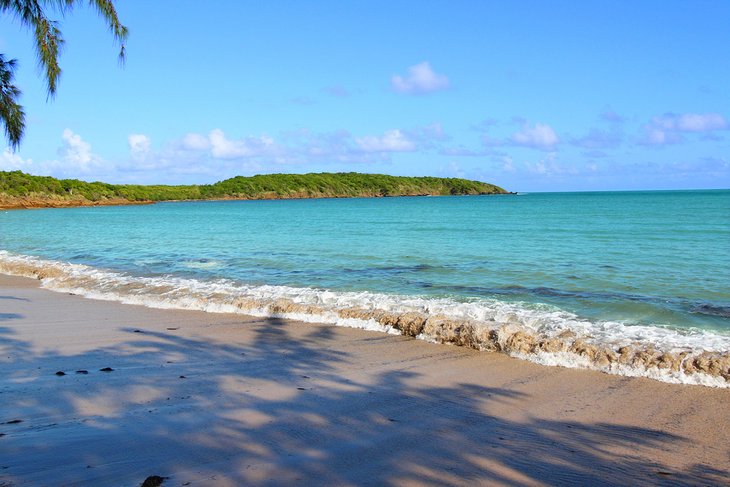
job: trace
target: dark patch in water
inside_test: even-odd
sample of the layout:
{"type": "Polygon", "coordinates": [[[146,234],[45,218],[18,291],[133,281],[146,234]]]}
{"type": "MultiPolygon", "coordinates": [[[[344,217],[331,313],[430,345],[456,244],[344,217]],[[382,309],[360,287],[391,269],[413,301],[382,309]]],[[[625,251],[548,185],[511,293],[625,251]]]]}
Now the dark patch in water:
{"type": "Polygon", "coordinates": [[[572,299],[593,302],[613,303],[624,301],[646,304],[665,310],[669,309],[680,312],[724,318],[730,318],[730,306],[723,304],[716,304],[679,298],[673,298],[614,292],[598,292],[579,290],[566,290],[548,287],[528,287],[516,285],[511,285],[497,288],[476,286],[457,286],[453,285],[443,286],[420,283],[420,287],[437,289],[460,296],[491,297],[497,297],[501,296],[519,299],[526,295],[536,296],[556,300],[572,299]]]}
{"type": "Polygon", "coordinates": [[[711,316],[716,316],[726,318],[730,318],[730,306],[715,305],[707,303],[691,306],[690,313],[711,316]]]}
{"type": "Polygon", "coordinates": [[[578,290],[564,290],[555,288],[539,286],[537,287],[528,287],[516,285],[511,285],[498,288],[490,288],[471,286],[450,286],[455,292],[467,292],[482,295],[499,295],[508,296],[531,295],[545,297],[579,299],[596,301],[598,300],[607,301],[624,300],[646,302],[656,301],[659,299],[645,296],[622,293],[594,292],[578,290]]]}
{"type": "Polygon", "coordinates": [[[399,266],[395,265],[391,266],[387,266],[371,267],[359,269],[348,268],[342,269],[345,271],[364,275],[373,274],[379,274],[383,273],[388,274],[397,274],[426,271],[438,268],[428,264],[417,264],[415,265],[405,265],[399,266]]]}

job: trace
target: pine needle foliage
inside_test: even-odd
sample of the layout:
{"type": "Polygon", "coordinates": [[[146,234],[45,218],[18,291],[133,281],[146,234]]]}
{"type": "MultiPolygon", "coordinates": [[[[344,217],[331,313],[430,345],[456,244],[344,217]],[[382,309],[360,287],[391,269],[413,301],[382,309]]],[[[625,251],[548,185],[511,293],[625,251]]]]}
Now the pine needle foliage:
{"type": "MultiPolygon", "coordinates": [[[[80,0],[0,0],[0,14],[14,16],[23,26],[32,29],[39,66],[47,83],[47,98],[54,98],[62,70],[58,62],[58,58],[64,43],[59,22],[50,18],[48,11],[62,17],[84,2],[80,0]]],[[[25,127],[24,112],[18,101],[21,91],[13,84],[14,72],[17,61],[13,59],[6,60],[4,54],[0,54],[0,124],[4,125],[5,136],[12,150],[16,149],[21,142],[25,127]]],[[[120,21],[112,0],[88,0],[88,5],[95,9],[108,25],[113,37],[120,45],[119,60],[123,63],[125,56],[125,43],[128,36],[128,30],[120,21]]]]}

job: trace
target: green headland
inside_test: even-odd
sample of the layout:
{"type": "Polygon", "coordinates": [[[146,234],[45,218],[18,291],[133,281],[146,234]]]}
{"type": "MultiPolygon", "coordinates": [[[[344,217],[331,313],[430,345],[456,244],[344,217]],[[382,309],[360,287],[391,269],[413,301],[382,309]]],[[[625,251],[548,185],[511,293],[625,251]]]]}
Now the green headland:
{"type": "Polygon", "coordinates": [[[418,196],[508,194],[503,188],[484,182],[455,178],[389,176],[380,174],[344,173],[274,174],[247,177],[239,176],[208,185],[122,185],[29,175],[20,171],[0,172],[0,208],[62,207],[119,204],[140,204],[164,201],[242,199],[247,200],[266,199],[322,198],[418,196]]]}

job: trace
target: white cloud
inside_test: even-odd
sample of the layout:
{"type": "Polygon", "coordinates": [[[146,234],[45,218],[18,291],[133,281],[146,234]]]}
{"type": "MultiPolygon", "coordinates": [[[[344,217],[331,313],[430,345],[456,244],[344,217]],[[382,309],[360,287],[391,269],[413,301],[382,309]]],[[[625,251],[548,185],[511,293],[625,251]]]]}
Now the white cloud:
{"type": "Polygon", "coordinates": [[[81,136],[66,128],[61,135],[62,145],[56,150],[60,158],[36,162],[30,159],[25,159],[7,149],[0,155],[0,169],[7,170],[20,170],[37,175],[47,175],[61,178],[74,177],[72,178],[100,179],[104,178],[111,166],[93,152],[90,144],[83,140],[81,136]]]}
{"type": "Polygon", "coordinates": [[[30,167],[32,167],[33,163],[32,159],[25,159],[16,153],[11,151],[10,148],[5,148],[0,157],[0,170],[7,171],[21,170],[26,171],[30,167]]]}
{"type": "Polygon", "coordinates": [[[151,147],[151,139],[147,136],[143,134],[132,134],[128,136],[128,143],[130,150],[131,155],[133,159],[144,159],[150,153],[151,147]]]}
{"type": "Polygon", "coordinates": [[[440,141],[444,141],[449,139],[449,137],[444,130],[441,124],[437,122],[434,122],[424,127],[420,130],[422,137],[432,140],[440,141]]]}
{"type": "Polygon", "coordinates": [[[400,130],[395,129],[386,131],[383,136],[367,136],[355,139],[358,146],[365,152],[407,152],[416,150],[416,144],[411,140],[400,130]]]}
{"type": "Polygon", "coordinates": [[[710,134],[715,131],[725,130],[730,129],[730,124],[726,118],[717,113],[710,113],[702,114],[692,113],[678,114],[668,113],[663,115],[652,117],[649,123],[645,124],[643,128],[644,135],[640,142],[646,145],[665,145],[678,143],[684,141],[682,133],[703,133],[710,134]]]}
{"type": "Polygon", "coordinates": [[[158,148],[153,147],[151,138],[146,134],[137,133],[127,135],[128,152],[126,156],[114,161],[106,161],[92,151],[92,146],[79,135],[68,129],[63,132],[61,146],[58,150],[59,157],[37,163],[24,159],[8,150],[0,153],[0,168],[8,170],[20,169],[35,174],[115,182],[142,183],[166,183],[211,182],[232,176],[281,171],[281,165],[296,165],[303,170],[324,170],[332,166],[344,171],[355,165],[391,164],[394,154],[419,150],[426,151],[437,149],[435,143],[448,137],[439,123],[408,129],[394,129],[372,135],[356,136],[345,130],[329,132],[315,132],[304,129],[283,133],[275,139],[266,135],[231,138],[222,129],[214,129],[207,133],[189,133],[158,148]]]}
{"type": "Polygon", "coordinates": [[[227,139],[223,131],[219,129],[213,129],[208,136],[211,147],[211,153],[213,157],[223,159],[233,159],[257,156],[265,154],[275,148],[273,139],[267,136],[255,137],[247,137],[243,139],[235,140],[227,139]]]}
{"type": "Polygon", "coordinates": [[[519,131],[515,133],[511,136],[511,141],[516,145],[535,148],[545,150],[550,150],[559,142],[557,135],[549,125],[540,123],[536,123],[533,128],[527,124],[519,131]]]}
{"type": "Polygon", "coordinates": [[[512,157],[505,155],[500,157],[502,164],[502,170],[508,172],[514,172],[515,170],[514,161],[512,157]]]}
{"type": "Polygon", "coordinates": [[[679,143],[683,140],[680,134],[675,131],[670,131],[648,125],[644,127],[644,138],[642,139],[642,143],[650,145],[663,145],[679,143]]]}
{"type": "Polygon", "coordinates": [[[410,94],[425,94],[441,90],[447,89],[450,84],[448,78],[444,75],[435,73],[428,62],[423,62],[408,68],[408,75],[404,77],[399,75],[392,76],[391,81],[391,85],[393,90],[399,93],[410,94]]]}
{"type": "Polygon", "coordinates": [[[578,165],[566,163],[562,163],[557,160],[557,153],[551,152],[536,163],[525,162],[525,167],[528,174],[547,177],[593,174],[597,169],[597,165],[593,163],[586,165],[578,165]]]}
{"type": "Polygon", "coordinates": [[[442,177],[465,178],[466,174],[465,170],[455,161],[450,161],[446,167],[441,167],[438,171],[442,177]]]}
{"type": "Polygon", "coordinates": [[[203,135],[195,133],[190,133],[185,135],[182,139],[180,143],[183,148],[190,150],[208,150],[211,146],[209,138],[203,135]]]}
{"type": "Polygon", "coordinates": [[[666,114],[652,119],[652,124],[666,130],[674,130],[684,132],[704,132],[716,130],[723,130],[728,128],[728,122],[722,115],[715,113],[701,114],[687,113],[682,115],[666,114]]]}
{"type": "Polygon", "coordinates": [[[570,144],[587,149],[605,149],[618,147],[622,142],[623,136],[618,127],[615,127],[610,130],[591,129],[587,135],[570,139],[570,144]]]}
{"type": "Polygon", "coordinates": [[[74,165],[80,169],[88,169],[96,159],[91,150],[91,145],[82,139],[81,136],[66,128],[62,134],[63,145],[57,150],[64,162],[74,165]]]}

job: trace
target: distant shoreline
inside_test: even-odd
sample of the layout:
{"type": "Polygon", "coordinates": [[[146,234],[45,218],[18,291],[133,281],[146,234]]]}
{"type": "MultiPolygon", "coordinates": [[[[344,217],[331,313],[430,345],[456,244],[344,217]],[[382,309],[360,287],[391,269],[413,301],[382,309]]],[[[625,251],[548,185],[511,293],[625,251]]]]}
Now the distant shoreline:
{"type": "Polygon", "coordinates": [[[64,208],[107,206],[130,206],[151,205],[159,203],[205,202],[226,201],[264,201],[287,200],[322,199],[380,198],[404,198],[421,197],[476,196],[517,195],[514,191],[513,192],[496,193],[452,195],[430,194],[377,195],[339,196],[282,196],[272,197],[268,196],[256,197],[232,197],[196,199],[162,200],[155,201],[149,200],[139,201],[116,199],[94,201],[84,200],[64,200],[33,198],[3,198],[0,194],[0,209],[5,210],[64,208]]]}
{"type": "Polygon", "coordinates": [[[513,194],[496,185],[477,181],[455,178],[393,176],[380,174],[346,173],[272,174],[247,177],[239,176],[208,185],[119,185],[30,175],[19,171],[6,172],[0,171],[0,209],[52,208],[84,206],[150,204],[156,202],[184,201],[256,200],[373,197],[513,194]]]}
{"type": "Polygon", "coordinates": [[[19,198],[15,200],[9,199],[4,199],[0,200],[0,209],[5,210],[43,209],[46,208],[65,208],[84,207],[107,206],[122,206],[145,205],[156,203],[152,201],[111,200],[89,201],[70,200],[34,199],[25,199],[19,198]]]}

